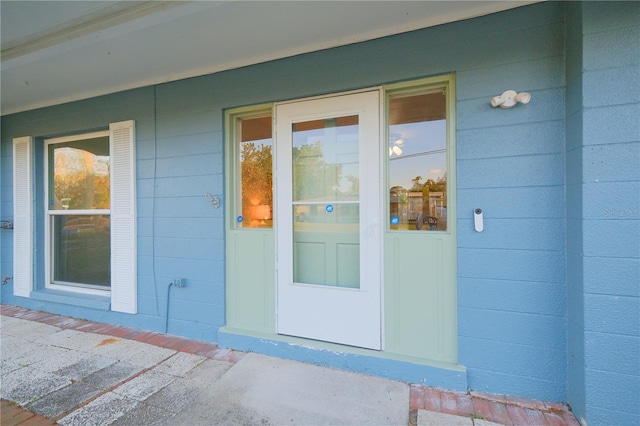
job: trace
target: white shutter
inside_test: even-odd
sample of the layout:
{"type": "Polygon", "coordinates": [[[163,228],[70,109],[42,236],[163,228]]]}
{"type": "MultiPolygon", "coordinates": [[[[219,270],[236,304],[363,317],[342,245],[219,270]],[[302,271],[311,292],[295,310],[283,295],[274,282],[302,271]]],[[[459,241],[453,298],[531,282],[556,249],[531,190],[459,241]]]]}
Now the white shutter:
{"type": "Polygon", "coordinates": [[[22,137],[13,139],[13,196],[14,208],[13,253],[13,275],[14,295],[29,298],[33,283],[33,200],[32,177],[32,153],[33,137],[22,137]]]}
{"type": "Polygon", "coordinates": [[[137,313],[137,256],[136,243],[137,239],[136,224],[135,133],[135,125],[134,120],[110,124],[111,189],[111,310],[133,314],[137,313]]]}

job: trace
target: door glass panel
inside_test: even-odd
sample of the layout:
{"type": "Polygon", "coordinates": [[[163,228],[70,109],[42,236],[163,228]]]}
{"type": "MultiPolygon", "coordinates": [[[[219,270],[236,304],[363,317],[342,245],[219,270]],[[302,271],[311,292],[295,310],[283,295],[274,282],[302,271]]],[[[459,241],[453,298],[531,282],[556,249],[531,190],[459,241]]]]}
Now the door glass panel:
{"type": "Polygon", "coordinates": [[[447,153],[446,94],[443,89],[436,92],[393,96],[389,100],[389,140],[388,155],[389,159],[390,229],[397,230],[447,231],[447,153]]]}
{"type": "Polygon", "coordinates": [[[359,133],[358,115],[296,123],[292,125],[292,135],[293,241],[294,245],[293,256],[294,282],[298,283],[357,288],[360,280],[359,267],[360,261],[359,238],[359,133]]]}

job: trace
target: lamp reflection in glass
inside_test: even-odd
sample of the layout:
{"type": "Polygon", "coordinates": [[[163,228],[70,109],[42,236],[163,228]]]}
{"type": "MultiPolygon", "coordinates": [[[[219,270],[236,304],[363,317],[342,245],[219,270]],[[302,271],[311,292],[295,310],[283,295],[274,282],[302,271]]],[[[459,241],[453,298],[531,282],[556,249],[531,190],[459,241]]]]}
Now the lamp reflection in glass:
{"type": "Polygon", "coordinates": [[[404,141],[399,134],[391,134],[389,137],[389,157],[392,157],[393,155],[400,156],[403,152],[402,148],[404,144],[404,141]]]}
{"type": "Polygon", "coordinates": [[[270,205],[254,205],[250,207],[250,211],[251,227],[256,227],[259,225],[264,225],[266,221],[271,218],[271,214],[270,205]]]}

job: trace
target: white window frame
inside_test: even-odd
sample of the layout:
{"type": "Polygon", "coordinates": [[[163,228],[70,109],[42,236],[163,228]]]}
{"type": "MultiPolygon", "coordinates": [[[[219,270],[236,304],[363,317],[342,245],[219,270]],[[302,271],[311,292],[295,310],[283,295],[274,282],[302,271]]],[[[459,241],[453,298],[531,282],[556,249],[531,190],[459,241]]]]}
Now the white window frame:
{"type": "MultiPolygon", "coordinates": [[[[104,215],[109,215],[111,221],[111,208],[107,209],[57,210],[50,209],[49,203],[50,173],[49,166],[50,162],[49,153],[49,147],[56,144],[91,139],[109,137],[111,133],[106,129],[105,131],[79,134],[63,137],[48,139],[44,140],[45,178],[44,192],[45,220],[45,287],[50,289],[105,296],[109,296],[111,292],[111,282],[108,289],[100,289],[96,286],[82,283],[54,281],[53,257],[54,255],[52,248],[55,241],[53,233],[53,221],[55,216],[104,215]]],[[[111,171],[111,148],[109,151],[110,158],[109,165],[111,171]]]]}

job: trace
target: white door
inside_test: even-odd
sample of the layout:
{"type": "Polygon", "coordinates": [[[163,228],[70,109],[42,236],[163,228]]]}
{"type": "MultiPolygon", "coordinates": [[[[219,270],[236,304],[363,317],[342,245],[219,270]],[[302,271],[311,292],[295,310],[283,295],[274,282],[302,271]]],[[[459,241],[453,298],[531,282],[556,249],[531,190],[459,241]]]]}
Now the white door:
{"type": "Polygon", "coordinates": [[[379,90],[326,98],[278,104],[276,108],[276,194],[277,282],[277,333],[381,350],[381,240],[382,208],[381,193],[380,97],[379,90]]]}

